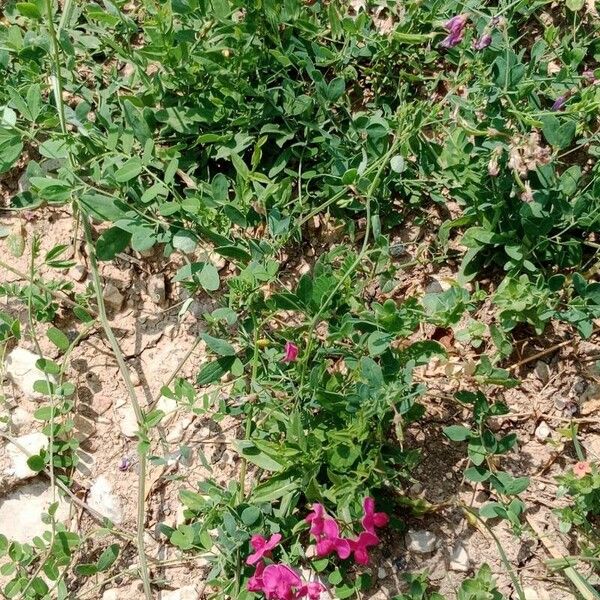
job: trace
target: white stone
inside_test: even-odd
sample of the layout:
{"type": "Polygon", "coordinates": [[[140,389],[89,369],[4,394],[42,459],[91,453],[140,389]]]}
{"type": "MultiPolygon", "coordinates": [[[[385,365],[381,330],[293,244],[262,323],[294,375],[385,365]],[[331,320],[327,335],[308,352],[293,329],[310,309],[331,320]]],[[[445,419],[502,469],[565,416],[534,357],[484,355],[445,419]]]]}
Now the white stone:
{"type": "Polygon", "coordinates": [[[81,264],[77,264],[69,269],[68,274],[71,278],[78,282],[81,282],[85,280],[88,274],[88,271],[85,265],[81,264]]]}
{"type": "Polygon", "coordinates": [[[56,383],[55,379],[52,375],[46,374],[36,366],[36,362],[42,357],[23,348],[17,347],[6,357],[5,366],[5,370],[6,374],[13,382],[27,397],[38,400],[43,399],[44,395],[34,390],[34,383],[37,381],[46,381],[46,377],[52,383],[56,383]]]}
{"type": "Polygon", "coordinates": [[[197,589],[195,585],[189,585],[176,590],[170,591],[164,591],[159,595],[160,600],[198,600],[200,596],[197,589]]]}
{"type": "Polygon", "coordinates": [[[22,429],[28,425],[33,422],[33,415],[26,410],[20,406],[18,406],[12,411],[11,416],[11,426],[14,431],[18,432],[22,429]]]}
{"type": "Polygon", "coordinates": [[[178,407],[176,399],[172,399],[165,396],[161,396],[158,401],[155,408],[162,411],[167,415],[168,415],[176,411],[178,407]]]}
{"type": "Polygon", "coordinates": [[[526,600],[539,600],[539,595],[535,588],[529,587],[525,587],[524,589],[523,587],[523,592],[525,599],[526,600]]]}
{"type": "Polygon", "coordinates": [[[18,480],[24,480],[36,476],[37,472],[29,468],[27,461],[30,456],[39,454],[40,450],[48,448],[49,438],[40,432],[35,432],[15,438],[15,443],[7,443],[6,450],[11,462],[10,473],[18,480]]]}
{"type": "Polygon", "coordinates": [[[95,480],[90,489],[88,501],[89,505],[96,511],[116,524],[122,523],[123,518],[123,513],[120,500],[117,496],[113,494],[111,485],[105,477],[101,476],[95,480]]]}
{"type": "Polygon", "coordinates": [[[118,409],[119,419],[119,425],[121,432],[124,436],[132,438],[136,437],[139,428],[135,412],[133,408],[130,404],[126,404],[118,409]]]}
{"type": "Polygon", "coordinates": [[[184,415],[178,420],[169,432],[166,438],[169,443],[178,443],[182,440],[186,430],[190,425],[194,419],[194,415],[184,415]]]}
{"type": "Polygon", "coordinates": [[[543,441],[547,439],[551,435],[552,431],[546,422],[542,421],[538,426],[535,431],[535,436],[539,441],[543,441]]]}
{"type": "Polygon", "coordinates": [[[387,576],[387,572],[383,567],[379,567],[377,573],[378,579],[381,580],[385,579],[387,576]]]}
{"type": "Polygon", "coordinates": [[[0,530],[7,538],[22,543],[30,543],[34,537],[40,536],[46,531],[50,530],[51,526],[42,521],[42,514],[47,512],[50,505],[54,502],[58,502],[58,508],[55,514],[58,521],[65,521],[69,513],[68,503],[61,499],[57,492],[55,498],[47,481],[37,481],[21,486],[16,490],[0,499],[0,530]]]}
{"type": "Polygon", "coordinates": [[[437,540],[436,535],[430,531],[422,530],[409,530],[406,537],[406,544],[409,551],[420,554],[432,553],[436,546],[437,540]]]}
{"type": "Polygon", "coordinates": [[[148,280],[147,286],[148,294],[153,302],[159,305],[164,305],[166,298],[166,293],[165,278],[163,274],[158,274],[150,277],[148,280]]]}
{"type": "Polygon", "coordinates": [[[463,572],[467,572],[469,568],[470,559],[466,549],[462,544],[458,543],[453,549],[450,562],[450,569],[454,571],[463,572]]]}
{"type": "Polygon", "coordinates": [[[119,589],[113,588],[105,591],[102,596],[102,600],[120,600],[124,597],[119,593],[119,589]]]}
{"type": "Polygon", "coordinates": [[[536,375],[545,386],[548,383],[550,378],[550,371],[547,363],[542,361],[537,361],[534,371],[536,375]]]}

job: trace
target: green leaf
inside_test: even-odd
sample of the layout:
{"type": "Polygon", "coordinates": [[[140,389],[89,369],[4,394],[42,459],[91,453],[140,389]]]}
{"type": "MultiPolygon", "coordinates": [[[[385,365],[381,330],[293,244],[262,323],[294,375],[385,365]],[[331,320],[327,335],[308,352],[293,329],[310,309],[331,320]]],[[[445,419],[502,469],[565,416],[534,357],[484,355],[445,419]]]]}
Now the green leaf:
{"type": "Polygon", "coordinates": [[[217,338],[211,336],[203,332],[200,336],[202,340],[204,340],[207,345],[212,351],[221,356],[232,356],[236,354],[234,347],[228,342],[224,340],[217,338]]]}
{"type": "Polygon", "coordinates": [[[116,181],[120,183],[124,183],[140,175],[142,171],[143,167],[141,159],[138,157],[132,157],[125,162],[115,173],[115,177],[116,181]]]}
{"type": "Polygon", "coordinates": [[[251,495],[252,500],[257,503],[270,502],[300,489],[300,479],[295,475],[290,475],[283,473],[270,478],[256,487],[255,487],[251,495]]]}
{"type": "Polygon", "coordinates": [[[255,524],[259,520],[261,516],[261,512],[259,508],[255,506],[248,506],[242,511],[241,518],[242,522],[247,526],[251,526],[255,524]]]}
{"type": "Polygon", "coordinates": [[[174,234],[172,242],[173,243],[173,247],[183,252],[188,254],[194,251],[197,245],[197,236],[190,231],[183,230],[179,230],[174,234]]]}
{"type": "Polygon", "coordinates": [[[79,575],[84,576],[92,576],[97,574],[98,572],[97,566],[95,564],[87,563],[83,563],[75,566],[75,572],[79,575]]]}
{"type": "Polygon", "coordinates": [[[472,435],[472,431],[468,428],[463,426],[457,425],[452,426],[448,426],[443,429],[444,434],[452,441],[464,441],[468,439],[472,435]]]}
{"type": "Polygon", "coordinates": [[[198,374],[197,379],[198,385],[205,386],[220,380],[223,376],[231,370],[235,360],[235,356],[225,356],[204,365],[198,374]]]}
{"type": "Polygon", "coordinates": [[[576,130],[576,122],[572,120],[568,120],[561,124],[561,123],[558,117],[552,115],[542,117],[541,119],[543,126],[542,131],[548,143],[560,149],[567,147],[572,141],[575,136],[576,130]]]}
{"type": "Polygon", "coordinates": [[[79,201],[87,214],[97,220],[115,222],[126,217],[127,213],[124,205],[113,198],[99,194],[84,194],[79,201]]]}
{"type": "Polygon", "coordinates": [[[566,6],[572,11],[576,12],[582,9],[585,5],[585,0],[566,0],[566,6]]]}
{"type": "Polygon", "coordinates": [[[33,471],[38,472],[42,472],[45,467],[45,461],[43,457],[39,455],[32,455],[27,460],[27,464],[29,468],[33,471]]]}
{"type": "Polygon", "coordinates": [[[116,255],[124,251],[127,247],[131,239],[131,234],[128,232],[118,227],[111,227],[102,233],[96,243],[96,256],[99,261],[109,261],[114,259],[116,255]]]}
{"type": "Polygon", "coordinates": [[[199,281],[203,288],[207,291],[215,291],[219,289],[220,285],[220,280],[218,271],[215,266],[210,263],[205,263],[199,275],[199,281]]]}
{"type": "Polygon", "coordinates": [[[97,568],[100,572],[108,570],[115,562],[118,558],[120,549],[118,544],[110,544],[102,553],[99,558],[97,562],[97,568]]]}
{"type": "Polygon", "coordinates": [[[29,2],[16,2],[16,7],[20,14],[28,18],[31,18],[37,20],[42,20],[42,15],[35,3],[29,2]]]}
{"type": "Polygon", "coordinates": [[[273,472],[281,471],[285,466],[258,448],[249,440],[239,440],[234,443],[235,449],[243,458],[265,470],[273,472]]]}
{"type": "Polygon", "coordinates": [[[69,339],[62,331],[54,327],[50,327],[47,332],[47,336],[53,344],[63,352],[67,351],[70,345],[69,339]]]}
{"type": "Polygon", "coordinates": [[[386,351],[390,343],[393,339],[392,335],[378,331],[373,331],[369,336],[367,340],[367,348],[370,356],[377,356],[381,354],[386,351]]]}

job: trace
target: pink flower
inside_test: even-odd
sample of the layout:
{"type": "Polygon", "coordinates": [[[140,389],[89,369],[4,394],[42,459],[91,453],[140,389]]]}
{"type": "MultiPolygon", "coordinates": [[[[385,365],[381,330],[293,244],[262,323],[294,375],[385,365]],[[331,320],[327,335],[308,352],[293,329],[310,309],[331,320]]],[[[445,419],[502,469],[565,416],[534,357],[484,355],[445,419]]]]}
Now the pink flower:
{"type": "Polygon", "coordinates": [[[247,557],[246,563],[250,565],[254,565],[264,557],[270,555],[271,550],[277,546],[282,537],[280,534],[273,534],[268,541],[262,535],[254,535],[251,539],[251,544],[255,551],[255,552],[247,557]]]}
{"type": "Polygon", "coordinates": [[[361,522],[365,531],[375,533],[375,527],[383,527],[387,525],[389,521],[389,516],[383,512],[375,512],[375,503],[374,498],[368,497],[364,499],[363,505],[364,515],[361,522]]]}
{"type": "Polygon", "coordinates": [[[562,110],[567,102],[571,95],[571,91],[567,91],[564,95],[559,96],[555,101],[552,106],[552,110],[554,111],[558,111],[562,110]]]}
{"type": "Polygon", "coordinates": [[[283,362],[287,363],[295,361],[297,359],[299,351],[297,346],[293,342],[287,341],[284,348],[285,356],[284,354],[283,362]]]}
{"type": "Polygon", "coordinates": [[[305,521],[311,525],[310,529],[310,533],[316,537],[318,537],[323,534],[324,520],[324,507],[319,503],[314,503],[312,509],[312,513],[307,514],[305,521]]]}
{"type": "Polygon", "coordinates": [[[588,474],[592,472],[591,466],[588,461],[580,461],[575,464],[573,468],[573,472],[575,476],[579,479],[583,478],[588,474]]]}
{"type": "Polygon", "coordinates": [[[299,597],[296,592],[302,587],[302,581],[298,574],[287,565],[279,564],[272,564],[265,567],[262,576],[262,590],[265,594],[268,600],[295,600],[299,597]]]}
{"type": "Polygon", "coordinates": [[[318,582],[309,582],[300,589],[298,593],[298,598],[308,596],[309,600],[319,600],[322,592],[324,592],[326,589],[324,585],[318,582]]]}
{"type": "Polygon", "coordinates": [[[318,557],[323,557],[336,552],[340,559],[345,559],[349,557],[351,552],[350,542],[346,539],[339,537],[339,527],[337,523],[334,519],[329,518],[324,519],[323,528],[321,539],[317,540],[316,551],[318,557]]]}
{"type": "Polygon", "coordinates": [[[369,558],[368,551],[368,547],[375,546],[379,543],[379,538],[374,533],[367,531],[362,531],[357,540],[351,540],[350,543],[351,551],[353,552],[355,561],[359,564],[364,565],[368,564],[369,558]]]}
{"type": "Polygon", "coordinates": [[[247,589],[252,592],[259,592],[263,590],[263,583],[262,574],[265,568],[264,562],[259,562],[256,567],[255,573],[248,581],[247,585],[247,589]]]}

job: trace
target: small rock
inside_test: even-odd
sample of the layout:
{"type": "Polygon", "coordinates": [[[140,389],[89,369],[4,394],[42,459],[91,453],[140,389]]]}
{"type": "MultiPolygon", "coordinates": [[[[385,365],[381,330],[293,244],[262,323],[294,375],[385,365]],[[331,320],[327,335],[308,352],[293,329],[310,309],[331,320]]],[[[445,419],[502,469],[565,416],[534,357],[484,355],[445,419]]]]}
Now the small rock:
{"type": "Polygon", "coordinates": [[[432,278],[432,281],[426,286],[425,291],[427,293],[440,293],[446,291],[451,288],[451,284],[444,280],[445,279],[440,279],[432,278]]]}
{"type": "Polygon", "coordinates": [[[104,287],[104,301],[107,306],[112,309],[117,311],[123,306],[124,297],[119,290],[115,285],[111,283],[107,283],[104,287]]]}
{"type": "Polygon", "coordinates": [[[139,386],[141,382],[140,377],[137,371],[138,370],[132,369],[129,373],[130,379],[133,386],[135,387],[139,386]]]}
{"type": "Polygon", "coordinates": [[[387,576],[387,572],[383,567],[379,567],[377,573],[378,579],[381,580],[385,579],[387,576]]]}
{"type": "Polygon", "coordinates": [[[169,398],[166,396],[161,396],[158,401],[155,408],[162,411],[167,415],[168,415],[176,411],[178,407],[176,399],[169,398]]]}
{"type": "Polygon", "coordinates": [[[92,399],[91,404],[91,408],[97,415],[101,415],[108,411],[112,407],[113,400],[111,396],[100,394],[95,394],[92,399]]]}
{"type": "Polygon", "coordinates": [[[28,479],[37,475],[37,471],[30,469],[27,463],[30,456],[39,454],[40,450],[48,448],[49,438],[40,432],[36,432],[21,436],[15,439],[15,444],[11,443],[7,443],[6,450],[11,462],[11,472],[17,480],[23,480],[28,479]]]}
{"type": "Polygon", "coordinates": [[[127,404],[118,409],[119,419],[119,425],[121,432],[124,436],[132,438],[136,437],[139,428],[135,412],[133,408],[130,404],[127,404]]]}
{"type": "Polygon", "coordinates": [[[41,359],[41,356],[23,348],[17,347],[6,357],[5,366],[5,370],[6,374],[13,382],[18,387],[22,390],[25,395],[32,399],[41,400],[46,396],[34,390],[34,385],[36,381],[41,381],[45,382],[47,377],[51,383],[56,383],[55,379],[52,375],[46,374],[36,366],[37,361],[41,359]]]}
{"type": "Polygon", "coordinates": [[[534,371],[536,375],[545,386],[550,380],[550,372],[549,367],[547,363],[543,361],[537,361],[534,371]]]}
{"type": "Polygon", "coordinates": [[[117,496],[113,494],[111,485],[105,477],[101,476],[95,480],[90,489],[88,501],[89,505],[96,511],[116,524],[122,523],[123,518],[123,513],[120,500],[117,496]]]}
{"type": "Polygon", "coordinates": [[[13,431],[18,432],[26,427],[34,421],[32,414],[20,406],[18,406],[12,411],[11,416],[11,428],[13,431]]]}
{"type": "Polygon", "coordinates": [[[450,562],[450,569],[454,571],[463,572],[467,572],[469,569],[469,564],[470,560],[467,551],[463,545],[459,543],[453,549],[450,562]]]}
{"type": "Polygon", "coordinates": [[[437,536],[432,532],[424,530],[409,530],[406,537],[406,544],[409,551],[420,554],[426,554],[431,552],[435,549],[437,541],[437,536]]]}
{"type": "Polygon", "coordinates": [[[546,422],[542,421],[538,426],[535,431],[535,437],[540,441],[544,441],[551,435],[552,431],[546,422]]]}
{"type": "Polygon", "coordinates": [[[77,264],[69,269],[68,274],[71,278],[78,282],[84,281],[87,277],[88,271],[85,265],[81,264],[77,264]]]}
{"type": "Polygon", "coordinates": [[[123,596],[118,588],[113,588],[105,591],[102,596],[102,600],[123,600],[123,596]]]}
{"type": "Polygon", "coordinates": [[[182,440],[186,430],[192,422],[195,416],[192,415],[186,415],[181,417],[168,433],[166,438],[169,443],[178,443],[182,440]]]}
{"type": "Polygon", "coordinates": [[[148,294],[153,302],[159,305],[163,305],[166,300],[166,291],[165,278],[163,274],[159,274],[155,275],[152,275],[148,280],[147,286],[148,294]]]}
{"type": "Polygon", "coordinates": [[[163,591],[160,595],[160,600],[198,600],[200,596],[197,589],[195,585],[189,585],[173,591],[163,591]]]}
{"type": "Polygon", "coordinates": [[[0,503],[0,530],[8,539],[23,543],[30,543],[34,537],[43,535],[43,533],[50,530],[51,526],[43,522],[42,515],[47,512],[50,505],[54,502],[58,501],[58,507],[55,516],[60,523],[68,518],[69,512],[68,503],[58,495],[54,496],[48,483],[44,481],[37,481],[21,486],[15,491],[3,497],[0,503]]]}
{"type": "Polygon", "coordinates": [[[523,592],[525,599],[526,600],[540,600],[537,590],[531,587],[525,587],[524,589],[523,587],[523,592]]]}

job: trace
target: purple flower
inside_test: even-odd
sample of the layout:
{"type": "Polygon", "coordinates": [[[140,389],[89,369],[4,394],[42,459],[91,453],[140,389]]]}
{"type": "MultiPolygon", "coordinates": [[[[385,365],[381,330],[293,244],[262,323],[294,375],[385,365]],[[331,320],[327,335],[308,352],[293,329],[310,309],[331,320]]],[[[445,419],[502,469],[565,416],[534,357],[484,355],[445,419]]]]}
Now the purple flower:
{"type": "Polygon", "coordinates": [[[473,50],[480,51],[486,48],[490,45],[492,41],[492,36],[488,33],[486,33],[474,41],[473,46],[473,50]]]}
{"type": "Polygon", "coordinates": [[[440,44],[441,47],[448,48],[452,48],[461,42],[464,36],[465,28],[469,17],[465,14],[460,14],[453,17],[444,24],[445,29],[450,33],[440,44]]]}
{"type": "Polygon", "coordinates": [[[123,472],[128,470],[131,466],[131,459],[127,456],[123,456],[120,461],[118,469],[123,472]]]}
{"type": "Polygon", "coordinates": [[[565,94],[558,97],[555,101],[552,106],[552,110],[555,111],[559,111],[563,109],[567,101],[571,95],[570,91],[565,93],[565,94]]]}

